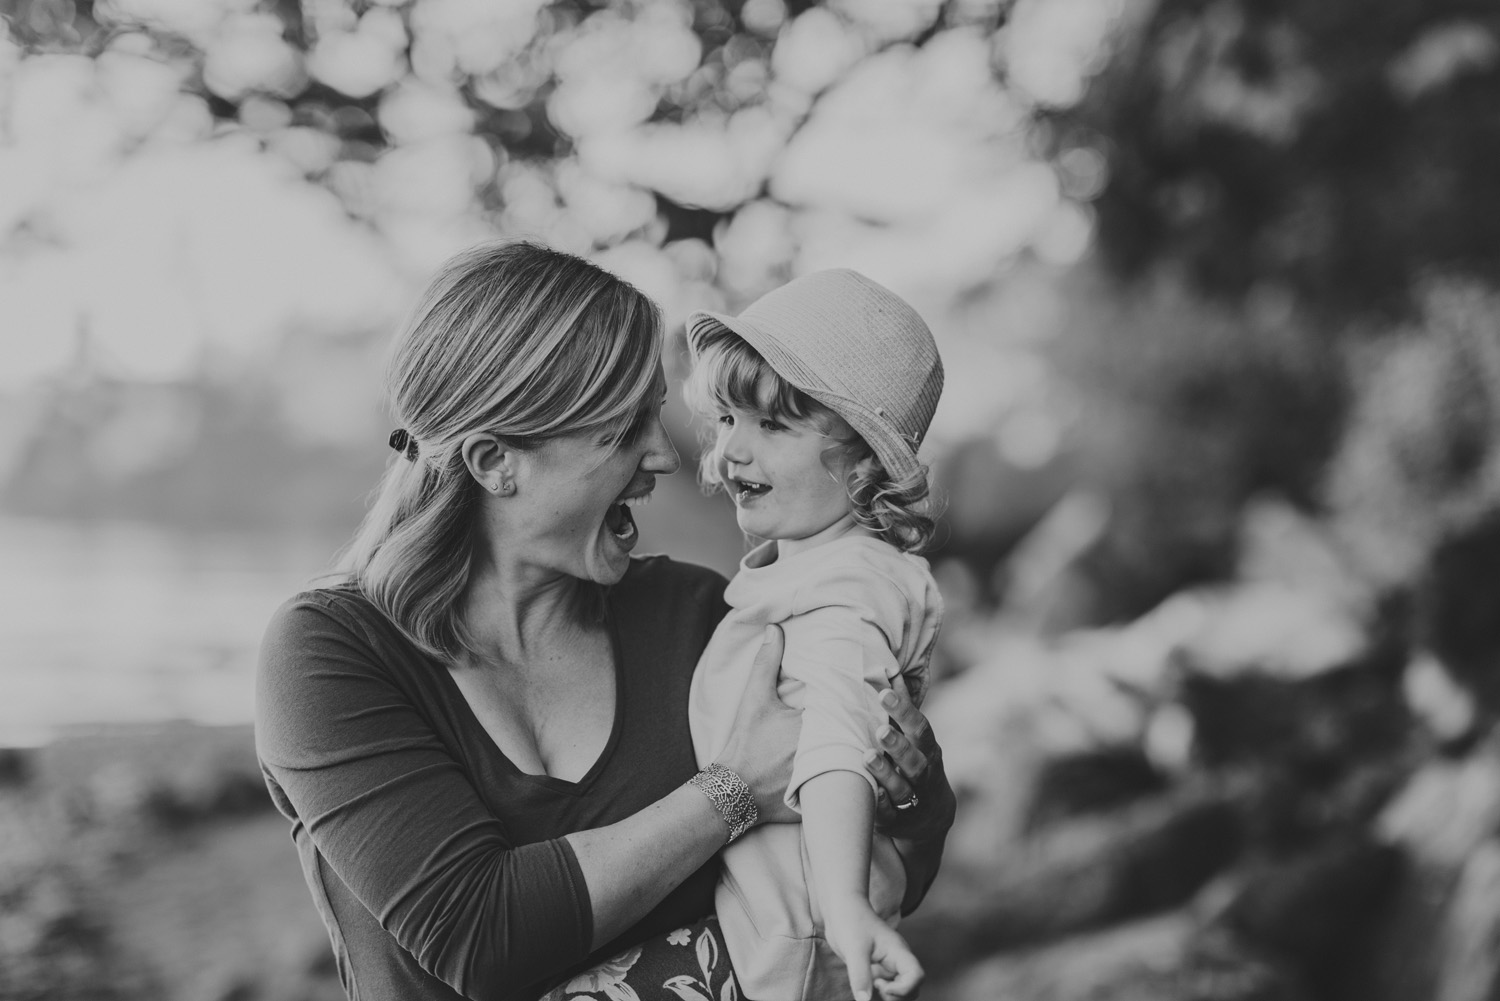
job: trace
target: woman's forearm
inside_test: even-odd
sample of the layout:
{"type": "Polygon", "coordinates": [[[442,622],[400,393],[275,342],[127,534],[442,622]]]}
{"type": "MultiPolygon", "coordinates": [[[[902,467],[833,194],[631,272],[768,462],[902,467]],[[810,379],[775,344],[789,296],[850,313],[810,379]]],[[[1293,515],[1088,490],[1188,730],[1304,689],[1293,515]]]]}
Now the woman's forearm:
{"type": "Polygon", "coordinates": [[[937,874],[942,858],[946,837],[942,836],[926,841],[916,841],[904,839],[894,839],[894,843],[901,858],[906,878],[906,887],[901,906],[901,915],[906,916],[913,912],[923,900],[937,874]]]}
{"type": "Polygon", "coordinates": [[[647,913],[726,844],[730,828],[703,792],[686,784],[645,809],[613,825],[567,835],[589,890],[593,920],[592,947],[596,949],[617,937],[647,913]]]}

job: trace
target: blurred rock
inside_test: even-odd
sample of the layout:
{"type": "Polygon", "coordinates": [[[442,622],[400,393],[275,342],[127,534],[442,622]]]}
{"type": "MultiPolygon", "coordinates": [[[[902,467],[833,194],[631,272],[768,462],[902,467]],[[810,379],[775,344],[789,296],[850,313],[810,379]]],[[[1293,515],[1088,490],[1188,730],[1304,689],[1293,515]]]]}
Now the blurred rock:
{"type": "MultiPolygon", "coordinates": [[[[977,658],[971,668],[935,687],[923,708],[945,747],[945,762],[951,782],[962,798],[958,822],[948,841],[947,860],[982,867],[997,864],[1011,843],[1025,834],[1034,805],[1048,798],[1036,790],[1051,761],[1133,755],[1145,727],[1148,693],[1140,691],[1141,679],[1161,674],[1153,661],[1165,654],[1155,638],[1138,631],[1100,630],[1047,641],[995,623],[954,637],[954,646],[977,658]]],[[[1118,803],[1130,796],[1096,791],[1085,795],[1092,801],[1118,803]]],[[[1144,776],[1138,756],[1134,762],[1138,779],[1144,776]]]]}
{"type": "Polygon", "coordinates": [[[1500,739],[1493,735],[1464,758],[1452,761],[1439,759],[1429,762],[1415,774],[1377,819],[1374,833],[1383,840],[1401,847],[1420,862],[1456,867],[1462,864],[1488,836],[1500,829],[1500,739]]]}
{"type": "Polygon", "coordinates": [[[1167,780],[1137,747],[1114,747],[1080,752],[1049,759],[1042,764],[1032,789],[1026,820],[1027,831],[1035,831],[1058,821],[1077,816],[1111,810],[1148,795],[1164,792],[1167,780]]]}
{"type": "Polygon", "coordinates": [[[1496,470],[1500,457],[1500,342],[1493,291],[1455,278],[1429,274],[1420,284],[1410,325],[1359,351],[1354,405],[1340,449],[1326,476],[1326,495],[1331,517],[1364,573],[1389,588],[1404,588],[1425,577],[1424,590],[1434,588],[1444,596],[1430,605],[1433,641],[1462,657],[1473,641],[1494,650],[1495,633],[1473,614],[1493,606],[1494,527],[1500,507],[1496,470]]]}
{"type": "Polygon", "coordinates": [[[1343,540],[1323,521],[1314,518],[1274,494],[1251,498],[1241,513],[1235,579],[1260,584],[1271,584],[1317,594],[1356,613],[1368,611],[1374,600],[1371,584],[1360,576],[1343,540]]]}
{"type": "Polygon", "coordinates": [[[142,808],[153,820],[168,827],[177,828],[212,819],[241,816],[270,810],[272,806],[262,776],[243,768],[207,767],[176,781],[162,781],[152,787],[143,801],[142,808]]]}
{"type": "Polygon", "coordinates": [[[1290,679],[1307,678],[1329,669],[1361,660],[1370,652],[1367,630],[1355,614],[1341,600],[1315,590],[1270,583],[1238,584],[1189,592],[1170,600],[1200,602],[1199,627],[1182,639],[1182,651],[1197,671],[1226,678],[1249,670],[1290,679]]]}
{"type": "Polygon", "coordinates": [[[1204,787],[1143,800],[1125,809],[1060,822],[1009,849],[989,871],[949,864],[942,870],[926,905],[901,926],[916,952],[934,970],[948,970],[998,950],[1041,941],[1181,904],[1238,855],[1243,837],[1240,814],[1223,790],[1204,787]]]}
{"type": "Polygon", "coordinates": [[[0,748],[0,788],[25,786],[33,775],[33,765],[30,750],[22,748],[0,748]]]}
{"type": "Polygon", "coordinates": [[[1398,876],[1402,856],[1398,849],[1355,835],[1337,837],[1291,857],[1260,860],[1233,874],[1233,888],[1223,909],[1215,916],[1238,935],[1268,954],[1284,958],[1300,971],[1306,983],[1322,992],[1349,965],[1364,959],[1356,947],[1362,944],[1370,923],[1378,916],[1398,876]]]}
{"type": "Polygon", "coordinates": [[[1351,666],[1330,670],[1306,679],[1289,679],[1253,671],[1226,678],[1186,668],[1181,676],[1179,698],[1194,718],[1195,753],[1210,766],[1249,762],[1293,770],[1305,781],[1328,782],[1354,765],[1361,757],[1398,754],[1406,742],[1410,720],[1396,680],[1374,669],[1351,666]]]}
{"type": "Polygon", "coordinates": [[[1431,550],[1416,590],[1416,624],[1418,644],[1433,652],[1454,677],[1472,691],[1490,719],[1500,715],[1500,613],[1500,572],[1500,510],[1491,510],[1447,529],[1431,550]]]}
{"type": "Polygon", "coordinates": [[[934,560],[954,559],[966,566],[978,586],[980,601],[992,608],[1000,596],[996,570],[1015,545],[1053,508],[1067,488],[1073,474],[1061,456],[1036,468],[1023,468],[1006,458],[993,435],[966,439],[934,463],[935,488],[946,500],[943,522],[946,533],[932,555],[934,560]]]}
{"type": "Polygon", "coordinates": [[[145,769],[127,758],[103,763],[83,781],[82,787],[73,798],[79,819],[89,822],[112,824],[124,823],[143,812],[152,792],[152,782],[145,769]]]}
{"type": "Polygon", "coordinates": [[[1048,635],[1099,623],[1098,600],[1091,581],[1077,571],[1078,563],[1100,542],[1111,515],[1107,497],[1077,488],[1058,499],[1016,545],[1006,565],[1003,592],[1006,616],[1048,635]]]}
{"type": "Polygon", "coordinates": [[[1233,939],[1203,934],[1190,914],[1178,913],[1076,938],[1043,949],[990,958],[949,982],[936,984],[924,994],[938,1001],[1223,1001],[1309,1001],[1292,973],[1266,958],[1257,956],[1233,939]]]}
{"type": "Polygon", "coordinates": [[[1456,748],[1475,735],[1480,719],[1477,702],[1470,690],[1459,684],[1431,653],[1419,652],[1408,665],[1402,677],[1402,690],[1407,706],[1442,746],[1456,748]]]}
{"type": "Polygon", "coordinates": [[[227,982],[207,995],[210,1001],[252,1001],[259,993],[258,985],[252,979],[240,977],[231,977],[227,982]]]}
{"type": "Polygon", "coordinates": [[[1365,961],[1347,966],[1334,997],[1366,1001],[1430,1001],[1435,998],[1493,998],[1492,955],[1481,955],[1499,898],[1487,888],[1492,875],[1491,843],[1500,825],[1500,742],[1492,735],[1459,760],[1432,760],[1417,771],[1374,821],[1373,836],[1401,850],[1408,861],[1395,884],[1388,905],[1382,909],[1359,949],[1365,961]],[[1490,993],[1474,993],[1485,980],[1491,982],[1490,993]]]}
{"type": "Polygon", "coordinates": [[[107,931],[79,882],[63,868],[50,864],[8,880],[0,899],[0,997],[17,1001],[108,1001],[138,996],[145,985],[138,974],[113,951],[108,940],[107,931]]]}
{"type": "Polygon", "coordinates": [[[1460,872],[1443,930],[1443,953],[1438,966],[1439,973],[1435,1001],[1488,1001],[1500,995],[1500,840],[1491,837],[1471,854],[1460,872]]]}
{"type": "Polygon", "coordinates": [[[0,787],[0,997],[8,1001],[193,1001],[234,996],[266,1001],[337,1001],[342,997],[326,934],[306,887],[283,819],[266,808],[267,797],[257,774],[250,729],[172,725],[94,729],[64,736],[31,752],[31,779],[23,788],[0,787]]]}
{"type": "Polygon", "coordinates": [[[1179,704],[1169,703],[1157,707],[1150,715],[1142,740],[1142,752],[1155,768],[1165,772],[1184,773],[1191,764],[1196,725],[1191,713],[1179,704]]]}

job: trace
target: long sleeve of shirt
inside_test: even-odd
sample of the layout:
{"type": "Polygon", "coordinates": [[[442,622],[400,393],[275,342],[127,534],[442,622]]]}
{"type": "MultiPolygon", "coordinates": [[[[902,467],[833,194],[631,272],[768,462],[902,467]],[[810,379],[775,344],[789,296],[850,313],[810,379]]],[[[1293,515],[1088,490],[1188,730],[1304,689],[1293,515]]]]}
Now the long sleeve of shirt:
{"type": "Polygon", "coordinates": [[[724,610],[724,578],[707,569],[657,556],[633,557],[624,578],[607,591],[605,614],[616,665],[616,712],[608,742],[591,769],[576,782],[522,771],[501,752],[474,714],[445,665],[423,654],[370,602],[349,586],[303,592],[278,611],[263,640],[258,678],[257,745],[271,797],[289,822],[307,884],[329,934],[344,989],[354,1001],[531,1001],[568,976],[649,938],[710,914],[718,865],[712,860],[669,891],[632,928],[590,952],[594,916],[585,881],[566,834],[608,826],[640,812],[670,794],[696,772],[686,704],[694,668],[724,610]]]}
{"type": "Polygon", "coordinates": [[[383,928],[429,973],[466,997],[494,1000],[525,996],[527,987],[586,958],[592,933],[590,901],[578,864],[568,843],[560,837],[521,845],[481,800],[467,774],[385,662],[380,639],[336,604],[307,597],[285,605],[270,625],[263,647],[258,693],[257,747],[277,804],[297,820],[321,858],[383,928]]]}

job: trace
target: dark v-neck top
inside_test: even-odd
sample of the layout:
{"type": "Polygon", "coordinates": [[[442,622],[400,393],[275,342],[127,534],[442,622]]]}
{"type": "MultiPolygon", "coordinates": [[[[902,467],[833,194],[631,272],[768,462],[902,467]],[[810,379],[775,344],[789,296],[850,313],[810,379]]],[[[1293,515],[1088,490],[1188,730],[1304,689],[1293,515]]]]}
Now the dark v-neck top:
{"type": "Polygon", "coordinates": [[[624,935],[591,955],[592,915],[587,889],[565,834],[618,822],[669,794],[696,772],[687,714],[688,687],[699,655],[724,611],[724,578],[709,570],[656,556],[633,560],[623,580],[610,588],[605,604],[617,670],[616,711],[610,739],[593,767],[577,782],[523,773],[502,754],[477,720],[445,666],[420,652],[376,608],[350,587],[299,593],[277,611],[261,644],[255,737],[262,770],[276,807],[289,819],[305,877],[330,936],[345,991],[357,1001],[475,998],[497,1001],[533,999],[564,975],[637,942],[702,917],[711,911],[717,860],[699,869],[624,935]]]}

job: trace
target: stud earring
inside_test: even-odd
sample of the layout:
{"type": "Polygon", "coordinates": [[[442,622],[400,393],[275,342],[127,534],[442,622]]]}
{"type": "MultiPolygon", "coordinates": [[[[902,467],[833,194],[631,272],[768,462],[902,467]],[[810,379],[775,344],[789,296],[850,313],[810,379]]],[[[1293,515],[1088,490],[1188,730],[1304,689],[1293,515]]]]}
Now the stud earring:
{"type": "Polygon", "coordinates": [[[508,496],[514,492],[514,484],[509,481],[498,481],[492,485],[491,489],[501,495],[508,496]]]}

